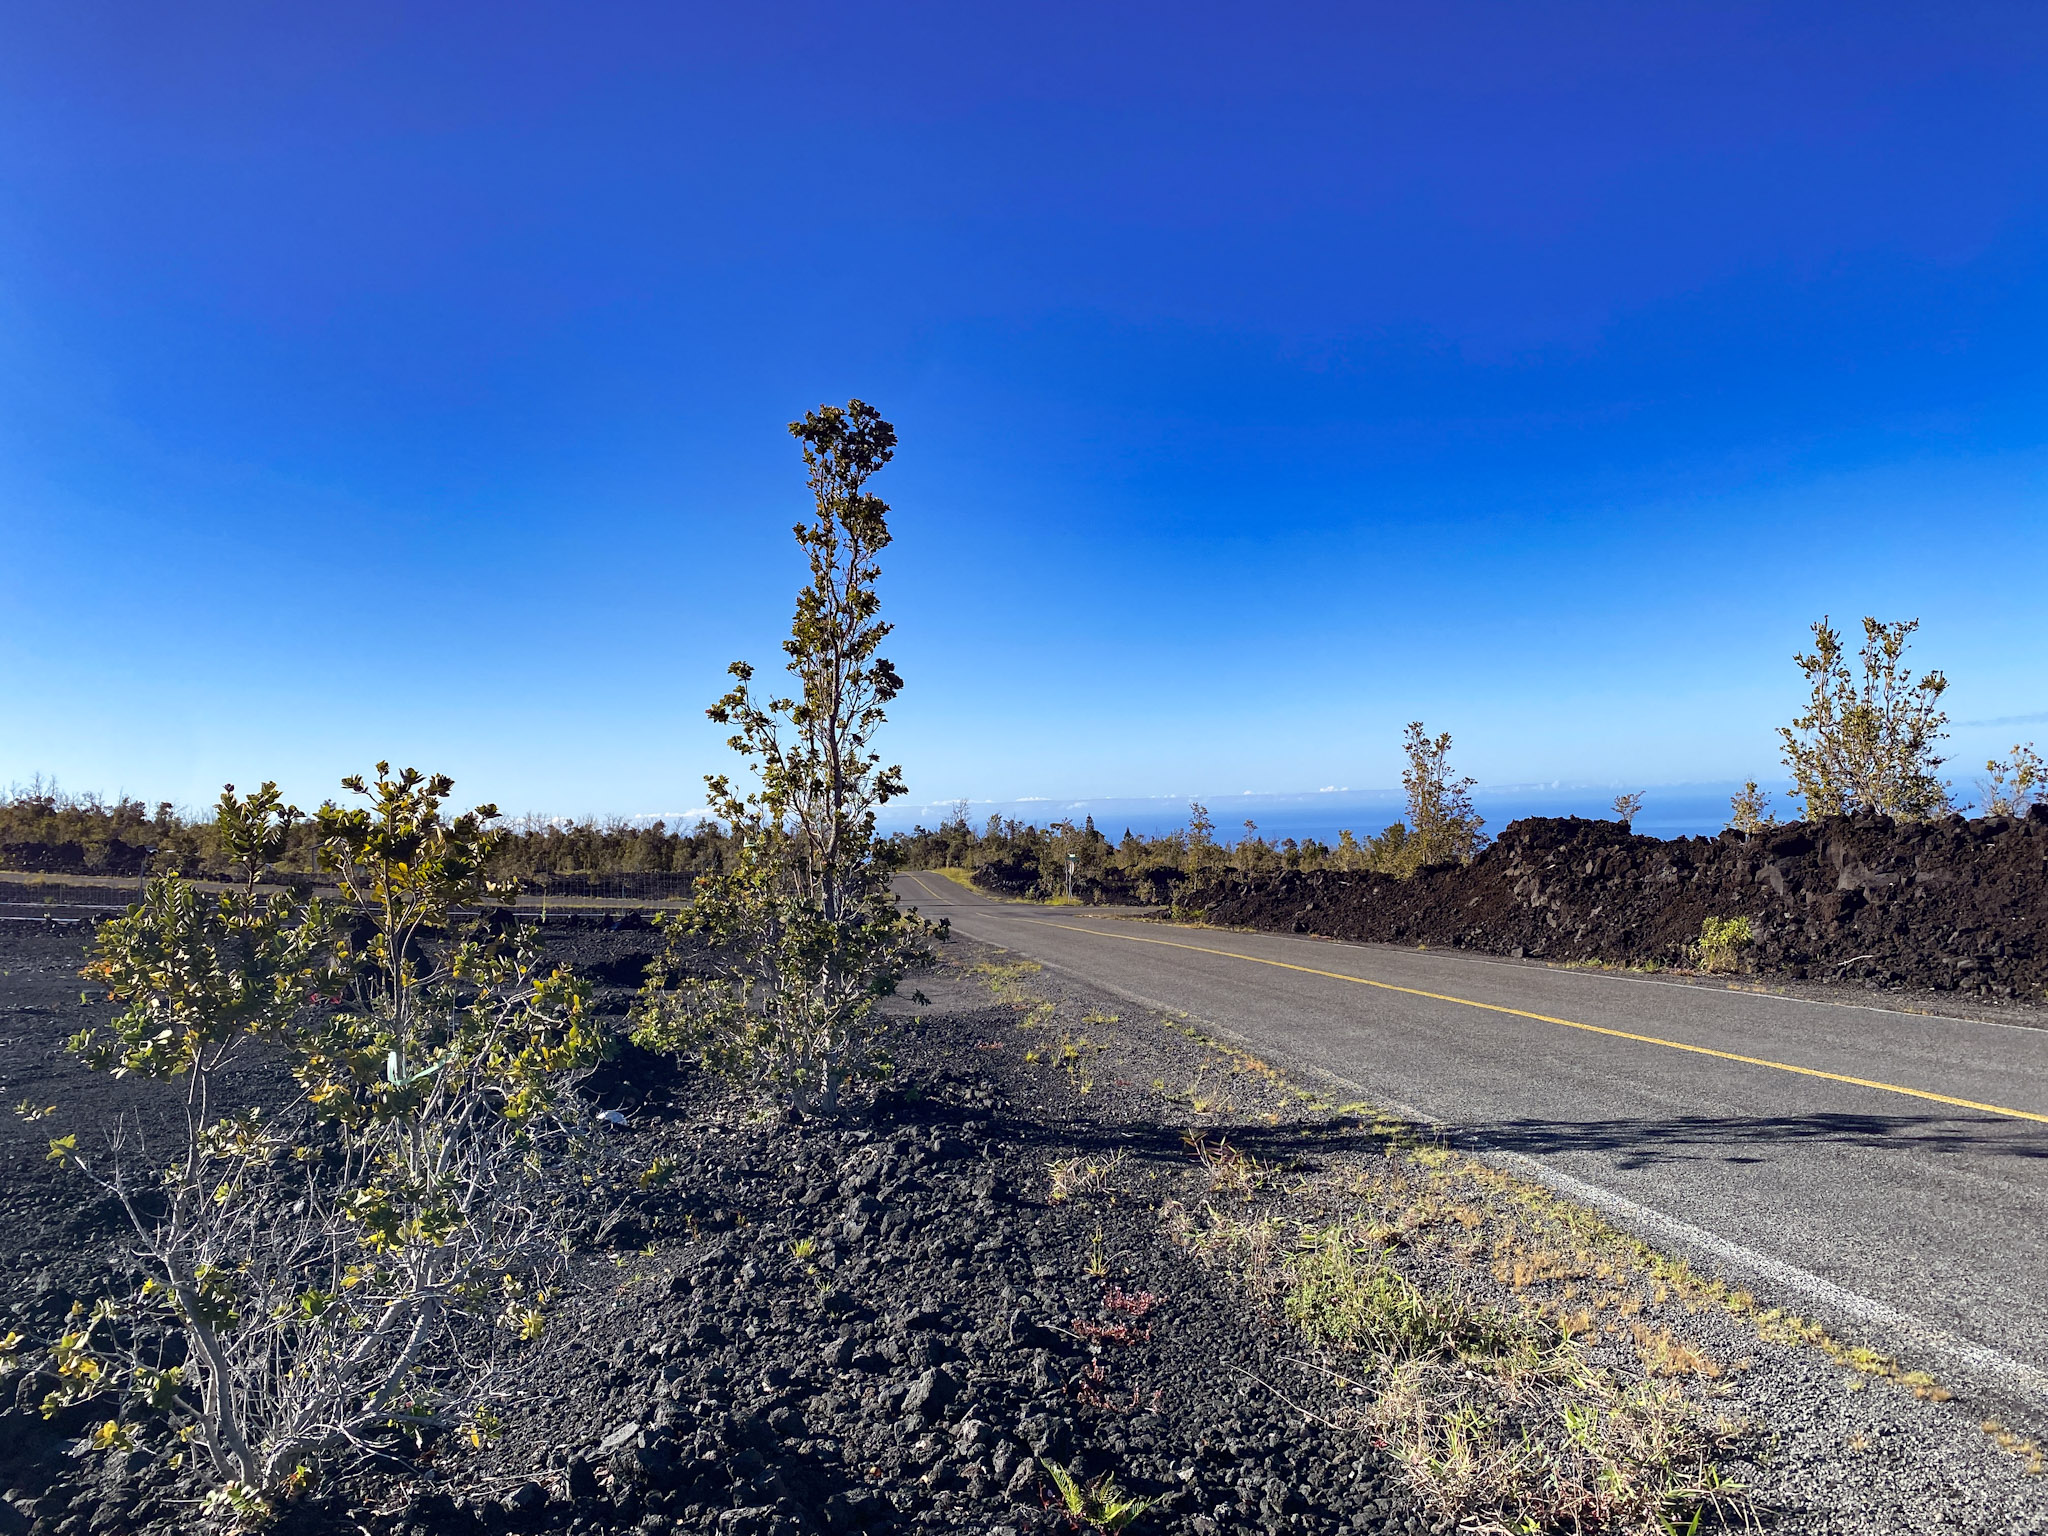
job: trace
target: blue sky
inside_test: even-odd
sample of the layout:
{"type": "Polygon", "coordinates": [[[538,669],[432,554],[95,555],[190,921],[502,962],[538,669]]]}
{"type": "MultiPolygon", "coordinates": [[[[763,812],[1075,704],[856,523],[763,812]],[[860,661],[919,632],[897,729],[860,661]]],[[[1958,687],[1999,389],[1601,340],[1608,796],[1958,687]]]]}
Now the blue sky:
{"type": "Polygon", "coordinates": [[[0,32],[0,777],[203,802],[221,781],[275,777],[308,800],[379,755],[441,769],[511,809],[627,813],[693,808],[724,751],[702,714],[735,656],[771,663],[802,568],[788,530],[805,506],[787,421],[815,403],[865,397],[898,424],[901,456],[875,485],[898,509],[884,589],[906,691],[889,736],[920,802],[1390,788],[1406,719],[1454,732],[1460,765],[1486,783],[1694,784],[1778,773],[1773,730],[1798,704],[1792,654],[1820,613],[1922,618],[1918,656],[1953,683],[1954,735],[1961,778],[1990,750],[2048,731],[2040,584],[2048,549],[2048,15],[2036,5],[838,6],[110,6],[10,5],[0,32]]]}

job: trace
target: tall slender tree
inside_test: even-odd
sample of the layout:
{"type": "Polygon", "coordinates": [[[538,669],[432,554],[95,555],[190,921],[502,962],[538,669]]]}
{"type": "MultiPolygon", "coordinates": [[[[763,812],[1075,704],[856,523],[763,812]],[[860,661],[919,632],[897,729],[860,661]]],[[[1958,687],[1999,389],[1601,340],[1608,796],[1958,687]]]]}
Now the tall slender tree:
{"type": "Polygon", "coordinates": [[[706,713],[734,731],[728,743],[749,765],[755,785],[742,789],[723,773],[706,778],[714,810],[731,827],[738,853],[727,869],[702,879],[684,931],[710,941],[714,976],[685,979],[686,957],[676,945],[652,971],[635,1038],[658,1047],[701,1046],[710,1064],[764,1082],[797,1108],[834,1112],[847,1082],[875,1064],[874,1010],[911,968],[927,959],[921,926],[898,909],[887,887],[888,862],[877,857],[876,810],[905,792],[900,767],[885,766],[873,743],[902,679],[878,649],[892,627],[879,617],[879,554],[889,545],[888,506],[865,486],[895,454],[895,429],[871,407],[856,399],[844,407],[822,406],[789,427],[800,443],[815,504],[812,517],[793,530],[810,568],[784,648],[795,690],[763,701],[753,692],[754,667],[741,660],[728,669],[735,683],[706,713]]]}

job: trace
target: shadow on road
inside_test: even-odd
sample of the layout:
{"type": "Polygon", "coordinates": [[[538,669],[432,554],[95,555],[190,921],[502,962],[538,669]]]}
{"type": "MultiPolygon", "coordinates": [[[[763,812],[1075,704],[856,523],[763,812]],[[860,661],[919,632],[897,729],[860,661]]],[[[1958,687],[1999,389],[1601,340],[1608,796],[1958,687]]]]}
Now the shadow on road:
{"type": "MultiPolygon", "coordinates": [[[[1789,1147],[1820,1144],[1871,1150],[1972,1154],[2030,1160],[2048,1160],[2048,1138],[2037,1127],[1990,1115],[1889,1116],[1818,1113],[1787,1116],[1682,1116],[1673,1118],[1521,1119],[1445,1127],[1440,1139],[1468,1154],[1517,1153],[1533,1157],[1579,1152],[1615,1153],[1614,1165],[1625,1168],[1676,1162],[1764,1163],[1789,1147]]],[[[1225,1140],[1257,1157],[1283,1166],[1297,1158],[1381,1150],[1385,1141],[1357,1122],[1281,1121],[1275,1124],[1202,1127],[1198,1120],[1133,1119],[1112,1132],[1045,1114],[1002,1126],[1005,1133],[1026,1141],[1102,1151],[1118,1147],[1141,1159],[1185,1160],[1191,1132],[1225,1140]]]]}
{"type": "Polygon", "coordinates": [[[2048,1159],[2048,1138],[2015,1121],[1990,1115],[1910,1115],[1890,1116],[1819,1113],[1787,1116],[1720,1116],[1571,1120],[1520,1119],[1452,1128],[1450,1139],[1461,1148],[1478,1153],[1511,1152],[1537,1156],[1577,1151],[1619,1152],[1618,1166],[1637,1167],[1671,1161],[1763,1162],[1784,1146],[1820,1143],[1863,1148],[1910,1149],[1919,1152],[1965,1152],[2026,1159],[2048,1159]]]}

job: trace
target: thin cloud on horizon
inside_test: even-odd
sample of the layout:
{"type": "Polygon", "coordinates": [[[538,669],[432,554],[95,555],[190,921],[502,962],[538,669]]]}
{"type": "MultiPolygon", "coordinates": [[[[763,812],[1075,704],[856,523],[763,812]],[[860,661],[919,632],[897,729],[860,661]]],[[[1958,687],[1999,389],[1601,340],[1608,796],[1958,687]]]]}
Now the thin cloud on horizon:
{"type": "Polygon", "coordinates": [[[1982,728],[2032,724],[2048,723],[2048,711],[1957,722],[1960,726],[1968,728],[1982,728]]]}

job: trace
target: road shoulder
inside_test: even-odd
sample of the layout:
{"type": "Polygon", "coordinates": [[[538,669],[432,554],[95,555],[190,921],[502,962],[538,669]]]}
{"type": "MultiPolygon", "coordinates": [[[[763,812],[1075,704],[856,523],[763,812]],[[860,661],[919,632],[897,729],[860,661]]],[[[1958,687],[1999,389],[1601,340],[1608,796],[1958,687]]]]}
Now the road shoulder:
{"type": "MultiPolygon", "coordinates": [[[[1350,1155],[1354,1188],[1369,1190],[1398,1164],[1400,1207],[1460,1211],[1411,1224],[1401,1248],[1422,1276],[1448,1277],[1499,1304],[1574,1323],[1589,1310],[1602,1347],[1619,1359],[1646,1351],[1683,1362],[1695,1353],[1708,1370],[1644,1380],[1684,1379],[1732,1430],[1722,1466],[1789,1530],[1823,1532],[1954,1528],[1991,1531],[2047,1530],[2039,1453],[1975,1392],[1957,1401],[1946,1383],[1859,1343],[1853,1318],[1834,1333],[1767,1275],[1747,1287],[1742,1276],[1663,1250],[1653,1234],[1632,1231],[1626,1216],[1565,1197],[1533,1167],[1510,1167],[1465,1153],[1435,1130],[1380,1107],[1340,1106],[1356,1089],[1300,1065],[1258,1056],[1214,1024],[1139,1005],[1098,987],[1030,965],[1029,992],[1053,1006],[1046,1025],[1059,1037],[1058,1018],[1119,1017],[1114,1039],[1120,1050],[1154,1033],[1197,1042],[1213,1055],[1244,1148],[1280,1135],[1361,1139],[1372,1146],[1368,1156],[1350,1155]]],[[[1348,1214],[1327,1203],[1346,1175],[1324,1169],[1316,1218],[1387,1223],[1390,1214],[1362,1195],[1348,1214]]],[[[1174,1106],[1200,1135],[1205,1109],[1184,1092],[1174,1106]]],[[[1300,1224],[1305,1215],[1268,1213],[1300,1224]]]]}

